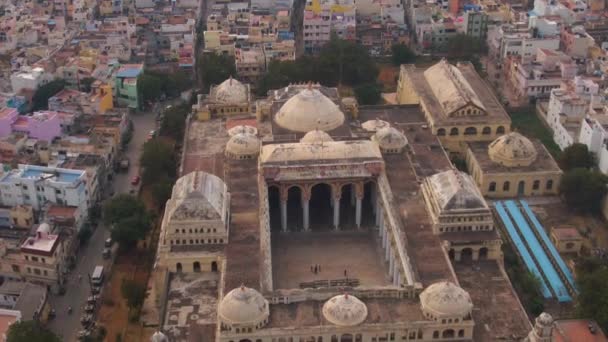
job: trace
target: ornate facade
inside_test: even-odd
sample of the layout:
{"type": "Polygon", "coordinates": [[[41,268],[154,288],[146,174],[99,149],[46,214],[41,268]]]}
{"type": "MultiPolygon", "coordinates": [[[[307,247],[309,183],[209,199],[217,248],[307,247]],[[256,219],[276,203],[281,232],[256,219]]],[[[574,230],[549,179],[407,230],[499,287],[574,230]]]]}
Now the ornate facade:
{"type": "Polygon", "coordinates": [[[420,69],[413,65],[401,65],[397,91],[397,102],[401,104],[419,104],[432,130],[440,139],[444,147],[450,152],[463,153],[466,147],[465,142],[491,141],[504,134],[510,132],[511,120],[498,100],[478,74],[470,63],[460,63],[453,65],[444,59],[426,70],[420,69]]]}
{"type": "Polygon", "coordinates": [[[211,86],[209,95],[205,98],[199,97],[197,104],[193,106],[193,110],[197,119],[203,121],[210,120],[211,117],[228,117],[238,115],[250,114],[251,108],[251,101],[250,86],[230,77],[219,85],[211,86]]]}

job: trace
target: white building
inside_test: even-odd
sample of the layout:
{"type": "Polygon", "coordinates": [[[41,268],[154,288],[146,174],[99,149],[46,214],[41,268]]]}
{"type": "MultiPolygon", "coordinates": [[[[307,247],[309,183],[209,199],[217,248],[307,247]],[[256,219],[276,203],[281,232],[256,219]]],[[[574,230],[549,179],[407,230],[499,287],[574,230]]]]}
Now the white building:
{"type": "MultiPolygon", "coordinates": [[[[2,204],[6,206],[29,205],[35,210],[41,210],[44,205],[48,203],[58,204],[57,205],[77,207],[81,216],[86,217],[89,207],[93,204],[90,199],[89,186],[87,186],[87,178],[86,171],[29,165],[19,165],[18,168],[4,173],[0,179],[0,197],[2,204]]],[[[82,221],[82,217],[77,219],[82,221]]]]}
{"type": "Polygon", "coordinates": [[[507,23],[491,33],[488,38],[489,42],[489,46],[494,56],[497,60],[502,60],[509,56],[521,56],[524,63],[532,60],[536,55],[538,49],[543,49],[557,51],[560,46],[560,40],[559,35],[551,36],[544,36],[537,33],[531,28],[520,24],[516,26],[507,23]]]}
{"type": "Polygon", "coordinates": [[[547,121],[553,132],[553,138],[560,148],[563,149],[576,142],[579,134],[581,121],[589,112],[592,107],[596,107],[602,100],[599,94],[599,88],[598,84],[588,79],[584,79],[580,77],[576,77],[574,81],[563,83],[561,88],[552,90],[547,111],[547,121]]]}
{"type": "Polygon", "coordinates": [[[608,174],[608,115],[604,114],[599,115],[589,115],[582,119],[580,131],[578,138],[580,143],[585,144],[591,152],[595,154],[599,169],[603,174],[608,174]]]}
{"type": "Polygon", "coordinates": [[[52,74],[46,73],[44,69],[39,67],[36,68],[24,67],[20,71],[15,73],[11,75],[11,85],[14,93],[20,93],[23,89],[36,90],[40,86],[45,84],[49,82],[54,78],[52,74]]]}

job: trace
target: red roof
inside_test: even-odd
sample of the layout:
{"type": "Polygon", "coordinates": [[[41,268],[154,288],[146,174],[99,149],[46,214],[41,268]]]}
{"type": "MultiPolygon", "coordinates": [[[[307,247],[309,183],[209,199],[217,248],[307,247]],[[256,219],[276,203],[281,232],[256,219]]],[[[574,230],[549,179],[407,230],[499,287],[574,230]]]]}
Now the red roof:
{"type": "Polygon", "coordinates": [[[596,342],[608,342],[607,338],[599,326],[595,322],[587,320],[560,320],[555,323],[555,327],[553,330],[553,342],[569,342],[573,341],[596,342]],[[591,326],[596,331],[592,332],[590,329],[591,326]]]}
{"type": "Polygon", "coordinates": [[[254,119],[230,119],[226,121],[226,130],[228,130],[236,126],[243,125],[249,126],[257,128],[257,121],[254,119]]]}

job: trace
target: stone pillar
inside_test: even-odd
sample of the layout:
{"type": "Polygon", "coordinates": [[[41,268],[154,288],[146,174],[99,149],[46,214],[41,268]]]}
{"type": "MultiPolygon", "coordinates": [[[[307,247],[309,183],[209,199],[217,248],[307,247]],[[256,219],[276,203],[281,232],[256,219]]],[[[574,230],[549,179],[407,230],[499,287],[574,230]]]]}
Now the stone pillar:
{"type": "Polygon", "coordinates": [[[309,223],[309,202],[308,200],[304,202],[303,203],[303,225],[304,231],[308,231],[310,230],[309,223]]]}
{"type": "Polygon", "coordinates": [[[472,255],[472,259],[473,261],[477,261],[479,256],[479,249],[473,249],[472,255]]]}
{"type": "Polygon", "coordinates": [[[281,227],[283,232],[286,232],[287,230],[287,200],[281,200],[281,204],[280,202],[281,208],[281,227]]]}
{"type": "MultiPolygon", "coordinates": [[[[392,253],[390,253],[389,256],[389,277],[393,277],[394,273],[394,258],[392,253]]],[[[388,249],[387,250],[388,252],[388,249]]]]}
{"type": "Polygon", "coordinates": [[[361,224],[362,198],[361,198],[357,196],[356,199],[356,224],[357,228],[360,228],[361,224]]]}
{"type": "Polygon", "coordinates": [[[334,202],[333,209],[333,224],[335,229],[338,230],[339,230],[340,212],[340,197],[334,197],[333,202],[334,202]]]}
{"type": "Polygon", "coordinates": [[[461,260],[461,250],[454,250],[454,260],[458,262],[461,260]]]}
{"type": "Polygon", "coordinates": [[[388,261],[389,261],[389,256],[392,251],[391,249],[392,249],[391,243],[389,239],[388,238],[388,234],[386,237],[385,255],[385,260],[388,261]]]}
{"type": "Polygon", "coordinates": [[[376,224],[381,230],[384,223],[383,210],[379,205],[376,210],[376,224]]]}
{"type": "Polygon", "coordinates": [[[385,227],[381,227],[382,237],[382,246],[385,250],[387,247],[387,232],[385,227]]]}
{"type": "Polygon", "coordinates": [[[394,264],[393,279],[393,285],[396,286],[397,286],[398,280],[400,277],[399,268],[397,264],[396,259],[393,264],[394,264]]]}

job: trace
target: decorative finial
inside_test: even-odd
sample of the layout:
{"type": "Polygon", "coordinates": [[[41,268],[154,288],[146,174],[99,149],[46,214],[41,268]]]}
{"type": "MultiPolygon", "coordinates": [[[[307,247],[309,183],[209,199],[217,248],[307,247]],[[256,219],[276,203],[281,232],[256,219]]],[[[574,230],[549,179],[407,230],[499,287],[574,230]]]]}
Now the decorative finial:
{"type": "Polygon", "coordinates": [[[344,294],[344,298],[347,299],[348,299],[348,292],[345,292],[344,294]]]}
{"type": "Polygon", "coordinates": [[[240,287],[241,291],[245,291],[245,287],[244,284],[240,284],[242,285],[240,287]]]}
{"type": "Polygon", "coordinates": [[[308,84],[308,89],[311,90],[312,90],[313,85],[311,81],[309,81],[308,84]]]}

